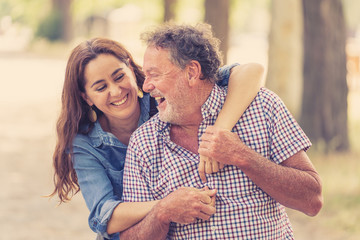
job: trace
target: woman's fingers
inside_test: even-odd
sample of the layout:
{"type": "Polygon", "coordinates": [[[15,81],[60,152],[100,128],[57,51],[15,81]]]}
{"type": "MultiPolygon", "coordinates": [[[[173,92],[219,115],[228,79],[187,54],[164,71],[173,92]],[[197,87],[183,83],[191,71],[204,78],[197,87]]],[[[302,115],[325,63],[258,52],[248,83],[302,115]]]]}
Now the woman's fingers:
{"type": "Polygon", "coordinates": [[[219,163],[216,161],[212,159],[211,158],[212,172],[215,173],[219,171],[219,163]]]}
{"type": "Polygon", "coordinates": [[[207,182],[206,175],[206,174],[210,174],[218,172],[218,171],[224,167],[224,164],[218,162],[202,155],[200,155],[200,160],[198,168],[198,171],[201,179],[203,183],[207,182]]]}
{"type": "Polygon", "coordinates": [[[212,172],[212,163],[211,159],[210,159],[206,157],[205,158],[205,171],[207,174],[211,174],[212,172]]]}
{"type": "Polygon", "coordinates": [[[203,183],[207,182],[207,181],[205,173],[205,162],[206,160],[204,156],[200,155],[200,160],[198,168],[198,173],[199,171],[200,178],[203,183]]]}

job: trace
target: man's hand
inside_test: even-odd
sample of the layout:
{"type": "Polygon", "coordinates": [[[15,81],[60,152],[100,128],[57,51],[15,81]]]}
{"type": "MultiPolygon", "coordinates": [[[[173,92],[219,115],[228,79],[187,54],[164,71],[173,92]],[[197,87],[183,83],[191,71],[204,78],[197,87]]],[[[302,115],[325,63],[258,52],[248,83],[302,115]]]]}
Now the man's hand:
{"type": "Polygon", "coordinates": [[[173,222],[184,224],[188,224],[197,221],[197,219],[207,220],[216,212],[215,205],[215,200],[216,190],[209,190],[207,187],[203,189],[199,189],[187,187],[182,187],[171,193],[163,199],[155,206],[153,210],[157,212],[159,220],[166,224],[173,222]]]}
{"type": "Polygon", "coordinates": [[[223,164],[234,165],[234,161],[238,160],[240,155],[239,156],[239,151],[246,151],[247,149],[246,145],[242,143],[238,135],[230,131],[212,126],[208,126],[205,132],[202,136],[198,152],[201,155],[223,164]]]}

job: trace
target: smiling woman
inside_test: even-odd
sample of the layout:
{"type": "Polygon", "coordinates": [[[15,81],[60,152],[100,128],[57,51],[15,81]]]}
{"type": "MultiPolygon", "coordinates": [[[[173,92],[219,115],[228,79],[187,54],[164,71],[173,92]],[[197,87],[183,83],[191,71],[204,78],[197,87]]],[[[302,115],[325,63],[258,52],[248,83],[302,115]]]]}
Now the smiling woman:
{"type": "Polygon", "coordinates": [[[96,58],[89,62],[85,68],[84,75],[86,80],[85,83],[85,93],[80,93],[89,106],[94,106],[107,116],[99,119],[100,123],[105,131],[113,132],[113,133],[122,143],[127,144],[131,133],[137,128],[137,124],[140,114],[140,107],[137,95],[139,88],[136,84],[136,79],[128,60],[123,62],[111,54],[99,54],[96,58]],[[123,135],[127,132],[126,136],[123,135]]]}

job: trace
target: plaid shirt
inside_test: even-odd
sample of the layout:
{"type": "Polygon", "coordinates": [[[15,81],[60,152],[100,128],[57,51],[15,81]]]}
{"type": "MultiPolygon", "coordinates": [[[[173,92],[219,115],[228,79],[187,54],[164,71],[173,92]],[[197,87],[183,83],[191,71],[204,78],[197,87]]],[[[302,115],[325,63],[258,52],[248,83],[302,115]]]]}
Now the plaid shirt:
{"type": "MultiPolygon", "coordinates": [[[[273,199],[252,182],[238,167],[228,165],[215,174],[207,175],[207,185],[212,189],[217,188],[216,203],[216,213],[207,221],[199,220],[195,223],[186,225],[171,223],[168,238],[173,239],[293,239],[293,232],[284,207],[273,199]]],[[[123,196],[125,201],[147,201],[163,198],[181,186],[189,186],[199,188],[205,187],[200,178],[198,172],[199,155],[195,154],[172,142],[170,138],[170,124],[160,121],[157,115],[138,129],[132,137],[128,150],[124,173],[124,191],[123,196]]],[[[240,119],[232,131],[237,133],[244,143],[268,159],[278,164],[290,157],[302,149],[307,150],[311,145],[310,141],[288,111],[279,97],[269,90],[263,88],[240,119]]],[[[208,125],[213,125],[226,97],[227,89],[215,86],[208,99],[202,107],[203,120],[199,128],[199,139],[208,125]]]]}

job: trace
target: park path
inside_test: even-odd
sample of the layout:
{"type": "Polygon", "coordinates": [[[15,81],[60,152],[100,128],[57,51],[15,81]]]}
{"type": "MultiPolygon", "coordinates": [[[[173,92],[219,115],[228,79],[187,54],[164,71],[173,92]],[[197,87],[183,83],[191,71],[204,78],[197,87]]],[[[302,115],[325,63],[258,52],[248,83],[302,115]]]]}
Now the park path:
{"type": "Polygon", "coordinates": [[[35,239],[62,240],[66,239],[87,240],[96,238],[93,232],[88,228],[87,221],[88,211],[82,198],[80,193],[69,203],[58,206],[55,198],[50,200],[44,196],[52,192],[52,170],[51,159],[55,141],[55,123],[59,108],[59,103],[66,61],[62,59],[43,58],[25,54],[15,53],[0,53],[0,160],[1,164],[0,171],[0,239],[19,240],[26,239],[30,240],[35,239]]]}

